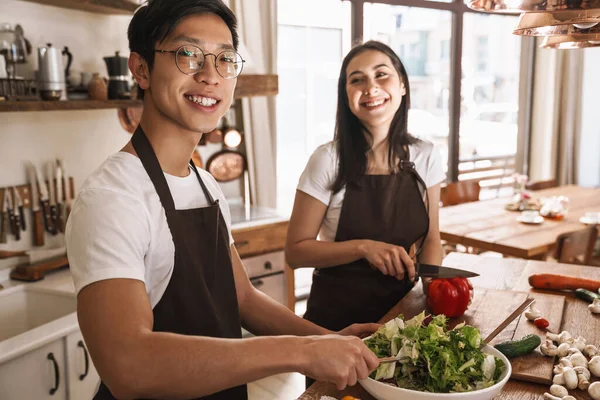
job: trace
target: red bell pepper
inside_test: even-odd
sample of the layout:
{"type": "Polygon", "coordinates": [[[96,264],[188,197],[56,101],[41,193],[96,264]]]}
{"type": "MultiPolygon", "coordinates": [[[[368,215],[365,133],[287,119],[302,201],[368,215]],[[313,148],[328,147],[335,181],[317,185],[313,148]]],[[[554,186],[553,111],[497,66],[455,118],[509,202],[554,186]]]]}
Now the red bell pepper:
{"type": "Polygon", "coordinates": [[[457,278],[439,279],[434,279],[430,282],[428,287],[427,304],[434,314],[443,314],[449,318],[462,316],[470,304],[472,295],[472,287],[467,278],[455,277],[457,278]]]}

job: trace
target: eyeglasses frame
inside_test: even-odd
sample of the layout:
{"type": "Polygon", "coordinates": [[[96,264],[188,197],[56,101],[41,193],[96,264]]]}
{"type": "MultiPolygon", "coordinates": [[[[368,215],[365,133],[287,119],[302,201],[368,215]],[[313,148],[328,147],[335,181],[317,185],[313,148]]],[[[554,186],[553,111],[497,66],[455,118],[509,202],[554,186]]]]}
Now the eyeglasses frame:
{"type": "Polygon", "coordinates": [[[188,44],[184,44],[175,50],[166,50],[154,49],[154,52],[163,53],[170,53],[174,54],[175,62],[177,67],[180,72],[186,75],[191,76],[195,75],[203,69],[206,62],[206,59],[202,66],[198,71],[190,73],[186,73],[182,71],[177,61],[177,55],[180,50],[185,47],[194,47],[198,49],[203,55],[205,59],[207,56],[212,55],[214,58],[214,63],[215,69],[220,76],[224,79],[230,80],[236,78],[240,75],[243,70],[244,64],[246,62],[238,52],[234,49],[230,49],[224,50],[215,55],[216,54],[210,53],[205,53],[200,47],[193,45],[188,44]],[[241,60],[241,67],[238,74],[236,76],[229,78],[223,76],[219,70],[216,62],[219,56],[225,52],[234,52],[240,56],[241,60]]]}

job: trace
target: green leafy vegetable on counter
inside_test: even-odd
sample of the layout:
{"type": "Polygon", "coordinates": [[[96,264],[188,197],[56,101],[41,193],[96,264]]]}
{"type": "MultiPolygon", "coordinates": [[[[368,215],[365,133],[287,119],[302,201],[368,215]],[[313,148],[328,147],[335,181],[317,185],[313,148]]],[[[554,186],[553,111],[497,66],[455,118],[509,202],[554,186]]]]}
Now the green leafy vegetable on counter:
{"type": "Polygon", "coordinates": [[[494,385],[505,367],[502,361],[492,355],[485,354],[480,350],[481,338],[479,330],[469,325],[460,324],[451,330],[446,330],[447,319],[443,314],[433,317],[428,324],[424,323],[426,316],[422,313],[405,322],[402,315],[388,322],[364,342],[378,357],[396,356],[400,358],[399,362],[382,364],[369,376],[376,380],[396,383],[398,387],[421,391],[440,393],[464,392],[482,389],[494,385]]]}

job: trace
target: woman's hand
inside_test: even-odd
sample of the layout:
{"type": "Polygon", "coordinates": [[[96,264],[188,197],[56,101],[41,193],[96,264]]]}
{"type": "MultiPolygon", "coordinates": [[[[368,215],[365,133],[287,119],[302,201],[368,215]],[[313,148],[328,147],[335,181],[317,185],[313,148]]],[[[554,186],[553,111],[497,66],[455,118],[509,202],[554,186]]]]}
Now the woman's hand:
{"type": "Polygon", "coordinates": [[[383,274],[395,277],[399,280],[404,279],[406,273],[412,282],[415,277],[415,269],[414,262],[403,247],[381,242],[369,240],[362,240],[359,244],[358,248],[363,258],[367,260],[373,268],[377,269],[383,274]]]}
{"type": "Polygon", "coordinates": [[[377,323],[365,323],[363,324],[353,324],[337,332],[337,334],[345,336],[355,336],[361,338],[366,337],[376,332],[382,325],[377,323]]]}

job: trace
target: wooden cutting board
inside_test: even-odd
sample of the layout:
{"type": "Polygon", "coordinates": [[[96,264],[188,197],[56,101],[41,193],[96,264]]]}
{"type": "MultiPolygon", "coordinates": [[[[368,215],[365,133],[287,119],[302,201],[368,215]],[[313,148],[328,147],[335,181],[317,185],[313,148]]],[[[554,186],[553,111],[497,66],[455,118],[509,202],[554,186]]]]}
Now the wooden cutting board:
{"type": "MultiPolygon", "coordinates": [[[[479,329],[481,333],[482,339],[486,337],[527,298],[528,293],[487,289],[475,289],[472,302],[467,311],[462,317],[449,319],[449,328],[452,328],[463,321],[479,329]]],[[[553,358],[544,356],[537,348],[533,353],[524,356],[511,359],[511,364],[513,369],[511,378],[525,381],[550,385],[552,381],[553,358]]],[[[557,333],[560,329],[565,301],[564,296],[551,295],[539,293],[528,294],[536,299],[536,306],[550,323],[548,330],[557,333]]],[[[490,342],[491,346],[504,341],[519,339],[528,334],[537,334],[544,342],[546,330],[538,328],[522,314],[490,342]]],[[[421,290],[413,290],[401,301],[405,319],[410,319],[424,310],[428,313],[432,312],[427,308],[425,297],[421,290]]]]}

